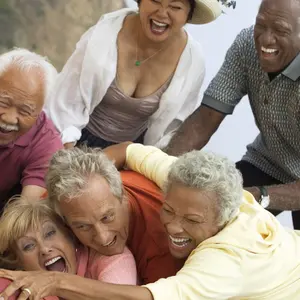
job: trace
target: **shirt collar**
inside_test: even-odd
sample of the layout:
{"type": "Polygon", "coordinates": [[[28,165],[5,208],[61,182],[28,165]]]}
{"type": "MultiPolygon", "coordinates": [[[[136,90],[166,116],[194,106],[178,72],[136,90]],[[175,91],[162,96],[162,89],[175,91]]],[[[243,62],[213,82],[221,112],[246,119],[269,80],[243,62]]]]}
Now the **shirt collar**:
{"type": "Polygon", "coordinates": [[[300,52],[289,65],[282,73],[285,76],[294,81],[296,81],[300,76],[300,52]]]}

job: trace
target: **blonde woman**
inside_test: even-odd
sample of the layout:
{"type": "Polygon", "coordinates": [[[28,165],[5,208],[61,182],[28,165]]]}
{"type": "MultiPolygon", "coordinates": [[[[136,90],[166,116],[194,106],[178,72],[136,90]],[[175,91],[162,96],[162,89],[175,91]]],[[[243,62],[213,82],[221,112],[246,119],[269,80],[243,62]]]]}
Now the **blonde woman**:
{"type": "MultiPolygon", "coordinates": [[[[72,233],[66,226],[63,221],[48,205],[47,201],[43,200],[32,202],[28,201],[24,198],[17,198],[10,201],[4,210],[3,214],[0,221],[0,262],[10,268],[13,269],[29,271],[51,271],[75,274],[84,277],[102,281],[120,284],[137,284],[137,276],[135,262],[131,252],[126,248],[122,254],[111,256],[103,256],[94,251],[80,245],[72,233]]],[[[23,290],[23,294],[26,294],[26,290],[23,290]]]]}
{"type": "Polygon", "coordinates": [[[85,143],[89,146],[103,148],[112,144],[127,141],[134,141],[164,147],[181,123],[193,112],[196,107],[205,73],[204,61],[200,45],[184,30],[185,23],[202,24],[213,21],[220,15],[221,11],[218,0],[138,0],[139,9],[124,9],[102,16],[98,23],[87,31],[79,41],[74,52],[59,75],[52,97],[47,104],[47,112],[62,135],[62,139],[66,148],[78,143],[85,143]]]}

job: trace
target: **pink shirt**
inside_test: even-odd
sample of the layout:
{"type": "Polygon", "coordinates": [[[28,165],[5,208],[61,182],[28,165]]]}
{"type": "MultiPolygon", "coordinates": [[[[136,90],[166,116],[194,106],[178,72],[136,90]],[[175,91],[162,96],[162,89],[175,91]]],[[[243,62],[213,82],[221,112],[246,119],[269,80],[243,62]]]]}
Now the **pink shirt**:
{"type": "Polygon", "coordinates": [[[78,265],[77,270],[77,275],[87,278],[98,280],[109,283],[120,284],[137,285],[137,273],[135,261],[133,256],[127,247],[122,254],[110,256],[104,256],[98,253],[94,250],[90,249],[86,247],[80,247],[77,253],[78,257],[77,261],[78,265]]]}
{"type": "Polygon", "coordinates": [[[52,121],[47,118],[45,113],[41,112],[35,125],[25,134],[20,137],[14,142],[7,145],[0,146],[0,206],[4,204],[13,193],[12,189],[15,189],[15,193],[20,193],[22,188],[16,189],[16,186],[21,185],[21,186],[34,185],[42,187],[45,187],[45,176],[48,166],[49,161],[54,153],[63,147],[60,136],[53,124],[52,121]]]}

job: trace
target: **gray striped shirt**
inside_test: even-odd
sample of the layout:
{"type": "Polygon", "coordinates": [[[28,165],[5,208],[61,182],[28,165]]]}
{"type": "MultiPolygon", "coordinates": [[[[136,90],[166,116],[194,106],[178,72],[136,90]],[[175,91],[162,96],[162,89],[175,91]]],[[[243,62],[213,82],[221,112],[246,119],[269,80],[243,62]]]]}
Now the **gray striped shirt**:
{"type": "Polygon", "coordinates": [[[251,107],[254,115],[255,121],[260,133],[256,138],[253,143],[247,146],[247,152],[242,159],[247,161],[274,178],[284,183],[290,182],[300,178],[300,64],[300,53],[294,60],[284,71],[271,81],[269,79],[268,74],[261,69],[257,53],[255,47],[253,35],[254,27],[242,30],[226,54],[225,60],[221,68],[206,90],[202,103],[203,104],[226,114],[231,114],[243,96],[248,95],[251,107]]]}

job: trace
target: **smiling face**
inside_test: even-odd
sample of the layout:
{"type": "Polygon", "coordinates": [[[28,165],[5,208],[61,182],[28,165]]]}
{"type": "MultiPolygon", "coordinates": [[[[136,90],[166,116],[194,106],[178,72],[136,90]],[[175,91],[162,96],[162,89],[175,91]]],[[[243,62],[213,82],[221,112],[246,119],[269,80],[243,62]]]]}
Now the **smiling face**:
{"type": "Polygon", "coordinates": [[[198,189],[193,189],[177,183],[178,184],[172,184],[166,196],[161,213],[161,220],[169,236],[169,246],[171,254],[175,257],[180,259],[187,258],[194,249],[203,241],[213,236],[220,231],[220,227],[216,225],[217,216],[215,206],[216,208],[216,194],[212,192],[205,192],[198,189]]]}
{"type": "Polygon", "coordinates": [[[300,31],[299,16],[300,12],[299,5],[293,0],[264,0],[261,5],[256,19],[256,23],[254,29],[254,36],[256,48],[262,69],[266,72],[278,72],[284,69],[296,56],[299,52],[300,48],[300,31]]]}
{"type": "Polygon", "coordinates": [[[167,40],[171,37],[180,33],[182,29],[182,27],[186,24],[189,14],[191,8],[188,0],[141,0],[139,7],[139,13],[140,21],[143,33],[150,41],[155,42],[163,42],[167,40]]]}
{"type": "Polygon", "coordinates": [[[44,92],[43,84],[38,71],[34,68],[29,71],[21,71],[13,65],[0,76],[0,145],[5,145],[16,140],[19,137],[27,132],[35,123],[39,114],[41,111],[43,106],[44,92]]]}
{"type": "Polygon", "coordinates": [[[76,254],[74,245],[71,239],[63,228],[59,228],[54,222],[47,218],[45,218],[40,227],[36,229],[28,230],[25,236],[20,237],[16,242],[14,247],[19,266],[26,271],[34,271],[43,270],[65,272],[75,274],[77,269],[76,254]]]}
{"type": "Polygon", "coordinates": [[[101,254],[108,256],[123,253],[128,235],[128,229],[129,225],[127,201],[121,201],[113,195],[107,182],[103,177],[96,175],[89,178],[85,191],[78,198],[72,199],[65,199],[59,203],[59,209],[74,233],[82,244],[94,249],[101,254]]]}

